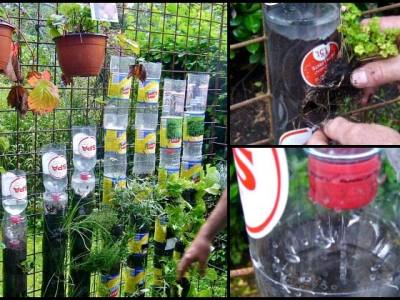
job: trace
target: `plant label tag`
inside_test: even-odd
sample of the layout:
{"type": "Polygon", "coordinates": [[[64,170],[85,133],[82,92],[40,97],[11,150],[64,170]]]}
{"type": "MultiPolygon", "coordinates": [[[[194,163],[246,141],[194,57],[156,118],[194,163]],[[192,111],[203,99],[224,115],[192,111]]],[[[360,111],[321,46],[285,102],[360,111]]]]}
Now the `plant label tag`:
{"type": "Polygon", "coordinates": [[[174,249],[175,245],[177,241],[177,238],[173,237],[175,238],[171,238],[167,239],[165,249],[166,251],[174,249]]]}
{"type": "Polygon", "coordinates": [[[281,148],[233,148],[233,152],[237,175],[241,201],[247,232],[250,237],[256,239],[262,238],[272,231],[279,221],[282,216],[286,206],[289,188],[289,176],[285,149],[281,148]]]}
{"type": "Polygon", "coordinates": [[[281,135],[281,136],[279,140],[279,145],[306,145],[308,141],[317,128],[318,127],[314,127],[312,128],[304,128],[288,131],[281,135]]]}
{"type": "Polygon", "coordinates": [[[338,44],[334,42],[329,42],[326,44],[322,44],[315,47],[308,52],[304,57],[301,64],[301,73],[302,77],[306,83],[310,86],[315,87],[319,84],[322,78],[325,74],[328,68],[328,64],[335,59],[338,53],[339,49],[338,44]]]}

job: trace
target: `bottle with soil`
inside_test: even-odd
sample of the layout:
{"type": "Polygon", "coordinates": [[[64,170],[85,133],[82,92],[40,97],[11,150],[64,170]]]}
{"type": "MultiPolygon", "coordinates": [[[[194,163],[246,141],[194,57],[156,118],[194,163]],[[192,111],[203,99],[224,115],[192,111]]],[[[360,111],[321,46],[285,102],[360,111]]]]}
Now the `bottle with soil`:
{"type": "Polygon", "coordinates": [[[399,199],[397,190],[390,190],[395,186],[386,181],[389,173],[381,177],[381,150],[377,148],[324,148],[288,149],[288,158],[286,159],[285,149],[279,148],[258,149],[234,148],[234,154],[241,199],[250,246],[250,252],[260,293],[264,296],[283,296],[348,297],[359,296],[394,297],[400,295],[400,230],[397,224],[399,199]]]}
{"type": "Polygon", "coordinates": [[[336,29],[339,24],[340,16],[339,4],[335,3],[281,3],[273,5],[264,4],[264,12],[267,31],[268,45],[268,57],[270,80],[273,98],[272,112],[274,123],[274,135],[277,144],[281,135],[286,131],[305,127],[321,122],[324,118],[319,111],[313,108],[313,101],[305,101],[306,91],[319,85],[322,78],[326,72],[329,62],[336,58],[339,48],[339,36],[336,29]],[[303,109],[305,102],[309,102],[309,108],[303,109]]]}

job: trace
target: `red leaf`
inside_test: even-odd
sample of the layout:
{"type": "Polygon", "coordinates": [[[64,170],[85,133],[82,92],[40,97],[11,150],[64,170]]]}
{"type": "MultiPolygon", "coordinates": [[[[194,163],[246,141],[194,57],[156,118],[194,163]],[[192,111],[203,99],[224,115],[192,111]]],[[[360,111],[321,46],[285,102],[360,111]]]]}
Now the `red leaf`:
{"type": "Polygon", "coordinates": [[[28,102],[27,104],[28,93],[26,89],[19,85],[16,85],[11,88],[7,98],[9,107],[10,106],[16,108],[16,111],[24,118],[28,110],[28,102]]]}

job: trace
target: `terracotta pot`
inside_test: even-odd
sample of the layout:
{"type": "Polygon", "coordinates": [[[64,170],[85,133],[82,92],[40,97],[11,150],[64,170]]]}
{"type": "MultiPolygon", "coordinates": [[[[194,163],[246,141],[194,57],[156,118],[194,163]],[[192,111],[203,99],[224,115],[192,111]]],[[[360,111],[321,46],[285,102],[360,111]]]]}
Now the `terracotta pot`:
{"type": "Polygon", "coordinates": [[[8,62],[10,57],[11,53],[12,35],[15,29],[15,27],[7,23],[3,22],[0,21],[0,71],[3,71],[7,65],[8,62]]]}
{"type": "Polygon", "coordinates": [[[107,36],[101,34],[87,33],[74,33],[57,37],[53,39],[56,45],[57,56],[63,73],[68,76],[80,76],[84,77],[89,76],[98,76],[104,62],[106,46],[107,36]]]}

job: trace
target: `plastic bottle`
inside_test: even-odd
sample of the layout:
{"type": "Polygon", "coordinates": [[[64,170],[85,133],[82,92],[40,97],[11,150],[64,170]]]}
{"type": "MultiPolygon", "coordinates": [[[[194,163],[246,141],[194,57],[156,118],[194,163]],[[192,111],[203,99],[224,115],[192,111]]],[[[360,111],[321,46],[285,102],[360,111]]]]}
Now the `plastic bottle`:
{"type": "Polygon", "coordinates": [[[210,76],[207,74],[198,74],[188,73],[187,93],[186,96],[186,111],[197,112],[205,112],[207,103],[207,99],[209,80],[210,76]]]}
{"type": "Polygon", "coordinates": [[[104,109],[103,127],[106,129],[121,130],[126,130],[128,124],[128,120],[129,110],[130,109],[128,100],[122,99],[110,99],[104,109]]]}
{"type": "Polygon", "coordinates": [[[139,82],[138,94],[137,99],[136,107],[135,128],[138,129],[154,129],[157,127],[158,115],[159,86],[159,84],[161,73],[161,63],[152,63],[146,62],[142,64],[146,71],[147,79],[143,82],[139,82]]]}
{"type": "Polygon", "coordinates": [[[2,174],[2,204],[5,211],[12,215],[19,215],[24,211],[27,206],[28,201],[27,198],[27,188],[26,175],[24,171],[18,170],[12,170],[14,171],[9,171],[2,174]]]}
{"type": "Polygon", "coordinates": [[[165,116],[183,116],[184,108],[185,96],[186,84],[186,80],[176,80],[165,78],[164,83],[162,115],[165,116]]]}
{"type": "Polygon", "coordinates": [[[50,144],[45,146],[41,148],[42,160],[43,183],[47,192],[60,192],[64,191],[68,183],[67,172],[66,149],[65,145],[50,144]]]}
{"type": "MultiPolygon", "coordinates": [[[[389,199],[378,195],[379,185],[382,181],[380,148],[323,148],[287,149],[288,158],[283,148],[233,148],[240,194],[249,241],[250,254],[256,274],[259,291],[262,296],[297,297],[347,297],[368,296],[387,297],[400,295],[400,279],[398,269],[400,262],[400,232],[395,222],[398,218],[398,211],[393,209],[399,200],[394,196],[398,191],[387,191],[381,195],[391,195],[389,199]]],[[[394,188],[394,185],[386,184],[385,188],[394,188]]]]}
{"type": "Polygon", "coordinates": [[[85,198],[87,196],[94,190],[95,186],[95,180],[94,171],[84,172],[75,171],[72,177],[72,183],[71,185],[76,194],[81,196],[81,198],[85,198]]]}
{"type": "Polygon", "coordinates": [[[199,180],[201,171],[203,170],[202,167],[202,157],[200,156],[201,157],[182,158],[181,167],[181,177],[184,178],[190,179],[194,181],[195,181],[199,180]]]}
{"type": "Polygon", "coordinates": [[[76,126],[72,126],[73,142],[73,160],[74,166],[77,170],[82,171],[88,171],[93,169],[96,164],[96,128],[89,126],[84,127],[76,126]]]}
{"type": "Polygon", "coordinates": [[[3,221],[3,238],[6,248],[14,250],[20,250],[25,249],[26,245],[26,220],[25,216],[21,214],[11,215],[5,214],[3,221]]]}
{"type": "Polygon", "coordinates": [[[43,195],[44,206],[45,212],[46,215],[51,214],[59,214],[63,215],[65,212],[67,208],[68,201],[68,197],[67,193],[63,192],[45,192],[43,195]]]}
{"type": "Polygon", "coordinates": [[[272,93],[274,97],[272,108],[275,136],[277,144],[281,135],[288,130],[306,127],[311,123],[321,122],[327,116],[307,111],[305,118],[301,110],[307,90],[318,85],[326,71],[329,62],[335,59],[340,48],[340,41],[337,30],[340,20],[340,4],[336,3],[280,3],[273,5],[264,5],[264,11],[267,28],[269,70],[272,93]]]}
{"type": "Polygon", "coordinates": [[[160,167],[169,166],[175,166],[179,167],[180,161],[180,157],[181,149],[179,148],[160,148],[160,167]]]}
{"type": "Polygon", "coordinates": [[[147,174],[153,174],[155,167],[155,163],[156,157],[155,159],[156,139],[156,129],[137,129],[135,133],[135,145],[134,164],[133,173],[142,175],[147,174]]]}

